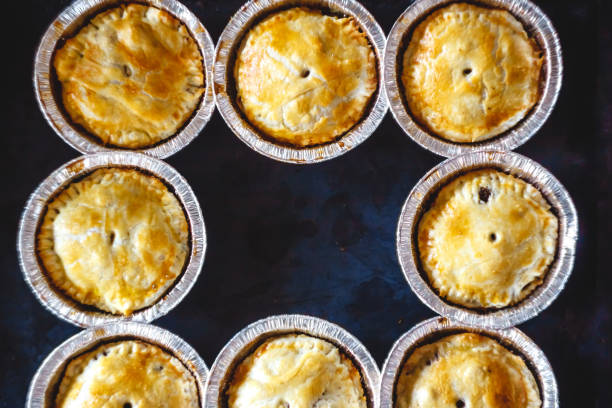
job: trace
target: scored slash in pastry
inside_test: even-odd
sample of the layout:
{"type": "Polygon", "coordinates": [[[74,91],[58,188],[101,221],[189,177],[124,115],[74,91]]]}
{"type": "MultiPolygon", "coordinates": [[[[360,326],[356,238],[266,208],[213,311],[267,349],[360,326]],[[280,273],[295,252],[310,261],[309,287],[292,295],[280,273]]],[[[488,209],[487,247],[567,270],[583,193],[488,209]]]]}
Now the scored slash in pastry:
{"type": "Polygon", "coordinates": [[[68,365],[61,381],[56,399],[56,408],[196,408],[200,407],[196,382],[189,370],[175,357],[156,346],[136,340],[126,340],[103,345],[72,360],[68,365]]]}
{"type": "Polygon", "coordinates": [[[540,408],[541,404],[538,385],[532,373],[522,359],[505,348],[493,339],[473,333],[464,333],[446,337],[433,343],[417,348],[405,362],[396,386],[395,408],[540,408]]]}
{"type": "Polygon", "coordinates": [[[135,149],[151,146],[175,134],[197,108],[204,90],[204,78],[202,57],[195,41],[182,23],[166,12],[156,8],[137,4],[128,4],[99,13],[83,28],[57,51],[54,60],[55,71],[61,86],[63,104],[71,119],[83,127],[106,144],[135,149]]]}
{"type": "Polygon", "coordinates": [[[359,372],[348,358],[336,347],[327,341],[305,335],[284,335],[267,340],[239,364],[233,374],[227,394],[229,408],[276,407],[283,408],[365,408],[367,404],[359,372]]]}
{"type": "Polygon", "coordinates": [[[432,286],[439,291],[440,295],[454,303],[468,307],[499,308],[517,303],[529,295],[543,280],[544,276],[555,256],[558,230],[558,221],[551,211],[548,203],[536,188],[522,180],[493,169],[471,171],[441,188],[430,208],[423,215],[418,226],[418,246],[421,263],[432,286]]]}
{"type": "Polygon", "coordinates": [[[177,198],[159,179],[131,169],[106,168],[97,170],[79,181],[73,183],[49,203],[37,239],[37,249],[44,268],[54,285],[78,302],[112,313],[129,314],[136,310],[152,305],[164,294],[181,273],[189,252],[189,230],[183,209],[177,198]]]}
{"type": "Polygon", "coordinates": [[[416,27],[406,50],[403,61],[402,80],[409,109],[416,119],[442,138],[461,143],[482,141],[497,136],[517,124],[537,102],[542,58],[536,42],[530,38],[519,21],[505,10],[484,8],[464,3],[457,3],[435,11],[416,27]]]}
{"type": "Polygon", "coordinates": [[[318,11],[305,8],[294,8],[279,12],[265,19],[249,31],[243,40],[237,54],[234,70],[237,92],[237,101],[249,121],[267,135],[280,142],[302,147],[325,143],[332,141],[347,131],[359,121],[377,87],[376,59],[367,38],[353,18],[326,15],[318,11]]]}

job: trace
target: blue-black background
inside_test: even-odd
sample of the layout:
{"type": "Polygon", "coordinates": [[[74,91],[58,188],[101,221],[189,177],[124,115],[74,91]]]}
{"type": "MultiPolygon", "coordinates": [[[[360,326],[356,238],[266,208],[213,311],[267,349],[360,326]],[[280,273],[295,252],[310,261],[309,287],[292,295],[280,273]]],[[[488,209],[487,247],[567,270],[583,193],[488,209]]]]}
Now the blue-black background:
{"type": "MultiPolygon", "coordinates": [[[[210,367],[220,349],[237,331],[254,320],[275,314],[300,313],[315,315],[338,323],[360,338],[381,366],[393,342],[414,324],[434,315],[410,290],[399,268],[395,250],[395,228],[402,204],[417,180],[442,159],[422,149],[403,133],[389,113],[370,139],[349,153],[329,162],[308,166],[282,164],[258,155],[237,139],[216,112],[208,125],[192,144],[167,160],[188,179],[202,205],[209,243],[201,277],[183,302],[169,314],[155,322],[188,340],[210,367]]],[[[609,234],[612,230],[611,174],[612,162],[612,6],[609,1],[541,0],[535,2],[549,15],[561,37],[565,70],[562,91],[554,112],[539,133],[517,151],[543,164],[567,187],[577,206],[581,223],[575,269],[562,295],[539,316],[519,326],[542,348],[550,360],[558,380],[563,407],[611,407],[611,271],[609,234]]],[[[0,201],[2,231],[0,237],[0,407],[23,407],[29,381],[46,354],[80,329],[61,321],[43,309],[24,283],[17,261],[15,242],[18,219],[28,196],[49,173],[78,154],[55,135],[38,110],[31,82],[33,57],[39,38],[55,16],[70,3],[66,0],[31,0],[3,2],[3,68],[3,100],[0,162],[3,185],[0,201]]],[[[229,18],[243,4],[240,0],[206,1],[183,1],[200,18],[215,42],[229,18]]],[[[363,1],[386,32],[411,1],[370,1],[363,1]]]]}

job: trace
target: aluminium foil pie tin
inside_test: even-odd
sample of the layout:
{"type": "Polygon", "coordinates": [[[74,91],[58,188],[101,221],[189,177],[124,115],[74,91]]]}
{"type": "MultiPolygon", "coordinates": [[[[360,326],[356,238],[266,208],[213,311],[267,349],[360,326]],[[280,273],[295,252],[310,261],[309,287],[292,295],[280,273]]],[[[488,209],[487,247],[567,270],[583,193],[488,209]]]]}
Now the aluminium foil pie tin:
{"type": "Polygon", "coordinates": [[[472,2],[479,5],[507,10],[522,23],[529,35],[536,40],[544,56],[540,80],[540,95],[537,103],[518,124],[507,131],[490,139],[474,143],[463,143],[453,142],[436,135],[417,123],[413,118],[405,102],[401,80],[401,73],[403,57],[414,27],[435,10],[462,0],[415,0],[396,21],[388,37],[384,55],[384,83],[391,111],[394,117],[406,134],[425,149],[444,157],[451,157],[477,150],[512,150],[525,143],[539,130],[552,112],[561,88],[563,67],[560,40],[550,20],[543,11],[529,0],[476,0],[472,2]]]}
{"type": "Polygon", "coordinates": [[[249,0],[233,16],[220,36],[215,52],[214,73],[214,89],[217,107],[226,123],[241,141],[260,154],[279,161],[300,164],[310,164],[335,158],[349,151],[367,139],[375,130],[382,120],[387,110],[387,101],[383,84],[383,72],[382,65],[384,48],[386,40],[384,33],[372,15],[356,0],[249,0]],[[377,61],[378,88],[372,97],[371,104],[360,121],[336,141],[316,146],[301,148],[274,143],[245,119],[235,101],[233,71],[234,57],[243,37],[253,25],[266,16],[278,11],[297,6],[303,6],[321,9],[353,17],[367,36],[377,61]]]}
{"type": "Polygon", "coordinates": [[[421,322],[400,337],[393,346],[383,366],[381,381],[381,408],[393,408],[395,404],[395,387],[405,361],[415,348],[435,341],[446,336],[463,332],[471,332],[481,334],[496,340],[515,354],[519,355],[527,364],[538,384],[542,403],[541,408],[559,408],[559,401],[557,384],[551,365],[542,350],[527,336],[521,331],[515,328],[496,330],[478,329],[461,324],[442,317],[436,317],[421,322]]]}
{"type": "Polygon", "coordinates": [[[184,24],[196,42],[202,56],[206,88],[198,107],[175,135],[163,140],[152,146],[138,149],[130,149],[105,145],[98,139],[80,127],[75,125],[63,107],[58,83],[53,68],[53,60],[56,48],[64,39],[73,35],[92,17],[101,11],[134,1],[108,0],[77,0],[65,9],[51,24],[43,36],[35,56],[33,84],[39,106],[48,123],[63,140],[79,152],[84,154],[108,151],[136,151],[160,158],[165,158],[179,151],[197,137],[209,120],[214,110],[214,100],[212,72],[214,49],[214,45],[209,34],[197,17],[183,4],[175,0],[141,0],[137,1],[168,12],[184,24]]]}
{"type": "Polygon", "coordinates": [[[397,251],[402,271],[413,291],[426,305],[439,314],[470,326],[498,329],[514,326],[534,317],[551,304],[564,288],[573,268],[578,230],[578,219],[576,210],[570,195],[559,181],[541,165],[517,153],[508,152],[482,151],[470,153],[446,160],[429,171],[416,185],[410,193],[402,209],[397,228],[397,251]],[[427,210],[430,199],[445,185],[458,176],[479,168],[494,168],[510,174],[526,181],[539,190],[550,205],[559,222],[556,255],[545,276],[542,284],[518,304],[499,309],[476,310],[453,304],[439,296],[437,292],[430,286],[427,276],[421,271],[416,240],[418,224],[423,213],[427,210]]]}
{"type": "Polygon", "coordinates": [[[200,356],[191,346],[178,336],[164,329],[152,325],[134,322],[116,322],[84,330],[65,341],[51,352],[43,362],[35,374],[30,384],[26,402],[26,408],[46,408],[52,406],[58,387],[67,365],[72,359],[105,343],[123,340],[138,340],[158,346],[178,358],[181,362],[190,372],[196,381],[201,406],[203,406],[204,387],[208,374],[208,368],[200,356]]]}
{"type": "Polygon", "coordinates": [[[255,322],[249,325],[236,334],[223,348],[213,364],[206,385],[205,408],[220,408],[227,407],[225,392],[234,370],[237,365],[257,348],[266,339],[286,334],[305,334],[325,340],[335,345],[351,360],[360,373],[369,408],[378,408],[379,398],[380,373],[376,363],[366,348],[351,334],[339,326],[322,319],[310,316],[293,314],[273,316],[255,322]]]}
{"type": "Polygon", "coordinates": [[[25,279],[32,291],[44,307],[60,318],[81,327],[90,327],[120,320],[150,322],[166,314],[180,303],[195,283],[202,268],[207,243],[204,223],[199,203],[189,184],[174,168],[162,161],[140,153],[124,152],[104,152],[79,157],[70,161],[59,168],[43,181],[31,195],[26,205],[20,222],[17,241],[19,261],[25,279]],[[108,167],[127,167],[141,170],[158,178],[166,184],[178,199],[182,206],[189,226],[190,240],[190,253],[182,273],[166,293],[153,305],[137,311],[127,316],[112,314],[77,302],[61,292],[52,284],[37,256],[36,239],[39,227],[43,219],[47,203],[72,182],[98,169],[108,167]]]}

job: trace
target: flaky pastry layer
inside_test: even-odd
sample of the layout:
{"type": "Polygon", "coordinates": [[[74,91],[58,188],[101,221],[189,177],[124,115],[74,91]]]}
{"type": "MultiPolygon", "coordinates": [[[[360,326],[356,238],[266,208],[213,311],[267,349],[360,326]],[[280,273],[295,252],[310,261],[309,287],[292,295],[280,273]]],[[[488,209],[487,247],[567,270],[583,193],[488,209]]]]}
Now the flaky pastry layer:
{"type": "Polygon", "coordinates": [[[156,346],[136,340],[126,340],[103,345],[72,360],[68,365],[61,381],[56,399],[56,408],[190,408],[200,408],[196,382],[189,370],[175,357],[156,346]]]}
{"type": "Polygon", "coordinates": [[[498,308],[515,304],[528,296],[542,281],[556,253],[558,226],[558,219],[551,211],[548,203],[539,191],[530,184],[520,179],[493,169],[485,169],[470,172],[454,180],[440,190],[432,205],[422,216],[418,226],[418,246],[421,264],[432,286],[439,291],[441,296],[453,302],[467,307],[484,308],[498,308]]]}
{"type": "Polygon", "coordinates": [[[320,11],[304,8],[293,8],[272,15],[259,23],[247,33],[238,51],[234,69],[238,103],[248,120],[267,135],[281,142],[301,147],[314,145],[332,141],[347,131],[359,121],[377,87],[376,59],[366,36],[353,18],[324,15],[320,11]]]}
{"type": "Polygon", "coordinates": [[[409,109],[416,119],[442,138],[463,143],[483,141],[500,134],[516,125],[538,101],[542,58],[536,42],[530,38],[519,21],[506,10],[484,8],[464,3],[457,3],[435,11],[416,27],[404,55],[401,76],[409,109]]]}
{"type": "Polygon", "coordinates": [[[54,285],[78,302],[96,307],[104,311],[126,315],[155,303],[167,290],[181,273],[189,253],[189,229],[183,209],[175,195],[158,179],[135,170],[123,168],[103,168],[95,171],[81,180],[71,184],[47,205],[47,209],[37,237],[37,250],[45,271],[54,285]]]}
{"type": "Polygon", "coordinates": [[[61,88],[63,104],[71,119],[106,144],[135,149],[151,146],[175,134],[191,115],[198,106],[205,87],[202,57],[195,41],[182,23],[170,14],[157,8],[132,3],[105,11],[97,15],[73,37],[68,39],[56,53],[53,62],[61,88]]]}
{"type": "Polygon", "coordinates": [[[367,402],[362,386],[360,374],[351,361],[335,346],[324,340],[305,335],[285,335],[269,339],[238,365],[233,374],[227,394],[228,400],[228,408],[277,407],[309,408],[313,407],[340,408],[346,407],[357,408],[366,408],[367,402]]]}
{"type": "Polygon", "coordinates": [[[538,385],[533,375],[523,360],[492,339],[484,336],[472,333],[463,333],[446,337],[433,343],[417,348],[408,358],[403,367],[397,383],[395,408],[455,408],[459,407],[480,408],[540,408],[541,404],[538,385]]]}

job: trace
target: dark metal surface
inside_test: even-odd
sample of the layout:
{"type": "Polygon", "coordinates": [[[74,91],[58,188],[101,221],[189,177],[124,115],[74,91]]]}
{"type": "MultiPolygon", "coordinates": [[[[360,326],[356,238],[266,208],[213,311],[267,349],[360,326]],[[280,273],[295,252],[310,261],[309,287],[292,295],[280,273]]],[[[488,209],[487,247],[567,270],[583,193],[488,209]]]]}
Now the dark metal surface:
{"type": "MultiPolygon", "coordinates": [[[[225,343],[241,328],[259,318],[282,313],[303,313],[323,317],[346,328],[367,347],[380,366],[399,335],[433,314],[411,291],[401,273],[395,251],[395,231],[401,206],[416,181],[442,159],[416,145],[387,114],[381,126],[366,142],[337,160],[310,166],[295,166],[266,159],[239,141],[216,113],[201,135],[189,146],[167,160],[189,181],[201,204],[207,228],[208,245],[203,274],[185,300],[167,316],[154,322],[187,340],[210,366],[225,343]]],[[[610,268],[612,137],[612,3],[607,1],[544,0],[535,2],[549,15],[561,38],[564,58],[564,80],[559,100],[549,120],[531,140],[516,150],[548,168],[566,187],[574,199],[580,218],[576,265],[566,287],[557,300],[539,316],[519,326],[546,353],[557,377],[562,407],[612,407],[610,338],[612,275],[610,268]]],[[[52,132],[37,107],[31,81],[33,59],[38,40],[53,18],[70,2],[63,0],[30,0],[6,3],[5,40],[3,102],[2,171],[5,187],[0,201],[2,218],[0,306],[2,327],[0,346],[0,407],[23,407],[30,379],[48,352],[79,330],[48,313],[29,291],[17,266],[16,237],[18,219],[29,194],[54,168],[79,155],[52,132]]],[[[215,41],[241,1],[185,1],[187,5],[202,21],[215,41]]],[[[364,1],[386,33],[410,1],[364,1]]]]}

